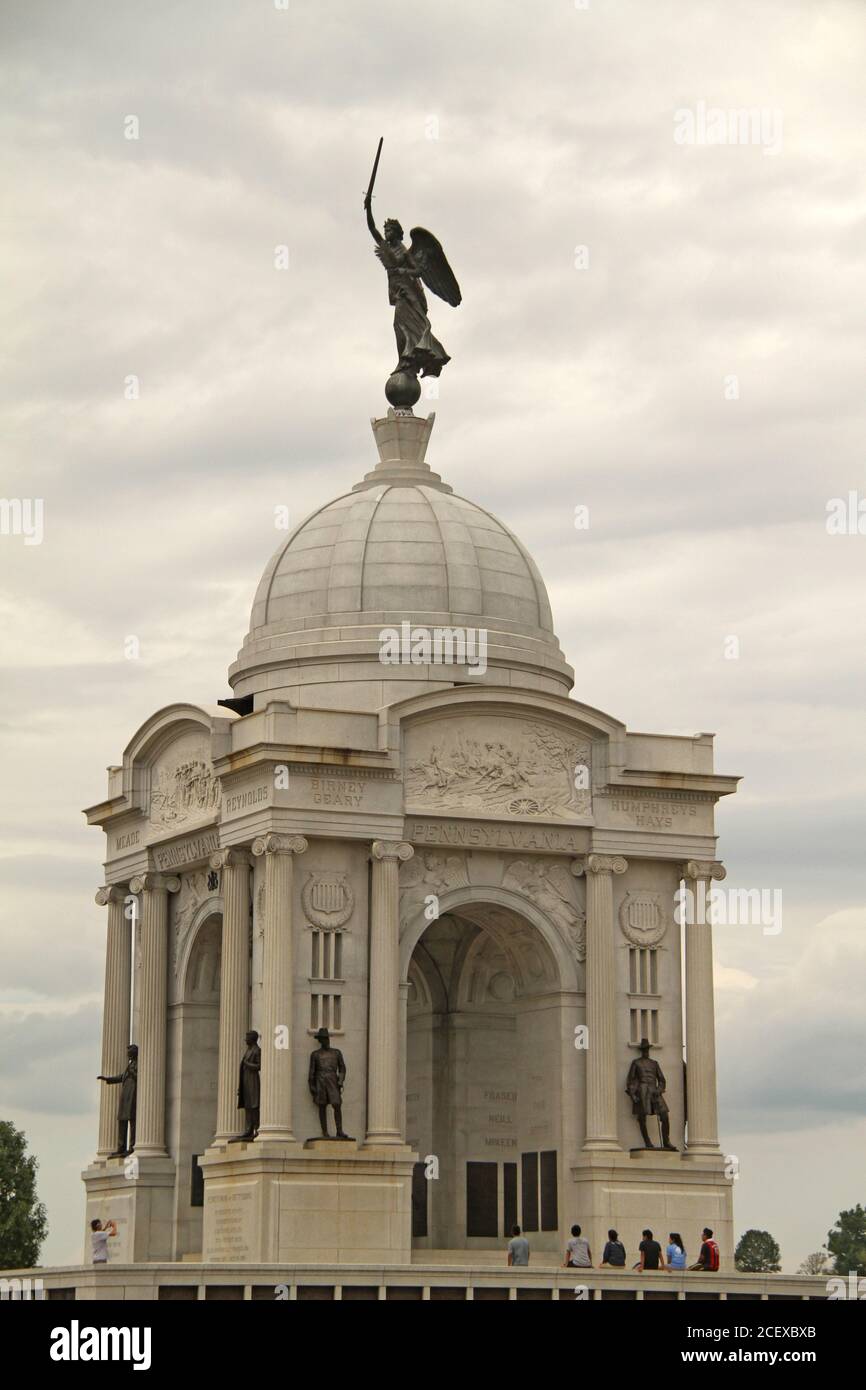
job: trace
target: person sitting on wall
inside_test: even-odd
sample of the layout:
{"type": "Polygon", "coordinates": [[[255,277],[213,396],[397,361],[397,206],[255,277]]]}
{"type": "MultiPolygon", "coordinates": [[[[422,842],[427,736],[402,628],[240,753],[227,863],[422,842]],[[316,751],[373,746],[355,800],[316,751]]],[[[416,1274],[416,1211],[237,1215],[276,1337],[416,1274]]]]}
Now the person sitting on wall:
{"type": "Polygon", "coordinates": [[[713,1229],[704,1227],[702,1234],[702,1242],[697,1263],[688,1268],[692,1271],[700,1271],[709,1272],[718,1271],[720,1261],[719,1248],[713,1237],[713,1229]]]}
{"type": "Polygon", "coordinates": [[[625,1268],[626,1256],[625,1247],[618,1237],[618,1232],[612,1228],[608,1232],[608,1239],[604,1247],[600,1268],[608,1267],[619,1268],[625,1268]]]}

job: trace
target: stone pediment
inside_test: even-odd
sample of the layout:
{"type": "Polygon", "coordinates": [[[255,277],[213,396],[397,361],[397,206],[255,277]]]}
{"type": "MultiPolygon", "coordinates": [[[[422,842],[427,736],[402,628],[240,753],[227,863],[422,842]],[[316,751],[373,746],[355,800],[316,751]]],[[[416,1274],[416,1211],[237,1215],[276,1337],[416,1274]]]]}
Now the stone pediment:
{"type": "Polygon", "coordinates": [[[586,736],[551,721],[497,711],[460,714],[410,725],[406,733],[404,749],[406,809],[414,813],[451,813],[500,819],[585,821],[592,816],[591,779],[591,742],[586,736]]]}

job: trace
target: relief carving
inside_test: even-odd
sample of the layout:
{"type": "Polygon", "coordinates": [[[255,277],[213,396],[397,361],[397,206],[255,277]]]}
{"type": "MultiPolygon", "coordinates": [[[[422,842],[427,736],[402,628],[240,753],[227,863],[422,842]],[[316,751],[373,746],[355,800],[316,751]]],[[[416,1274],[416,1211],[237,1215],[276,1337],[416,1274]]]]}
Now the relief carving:
{"type": "Polygon", "coordinates": [[[469,885],[467,858],[465,852],[447,855],[433,852],[420,852],[400,866],[400,916],[402,926],[413,920],[430,895],[439,898],[449,891],[469,885]]]}
{"type": "Polygon", "coordinates": [[[503,878],[503,887],[519,893],[528,898],[553,922],[579,962],[584,962],[586,954],[586,915],[577,901],[573,877],[561,862],[540,859],[524,860],[518,859],[510,863],[503,878]]]}
{"type": "Polygon", "coordinates": [[[657,893],[642,891],[635,892],[629,891],[620,906],[619,913],[620,927],[627,939],[633,944],[640,947],[649,947],[657,945],[664,935],[667,927],[657,893]]]}
{"type": "Polygon", "coordinates": [[[308,921],[313,925],[324,930],[333,930],[344,927],[354,911],[355,899],[353,891],[347,880],[347,874],[340,872],[311,872],[308,876],[302,890],[302,905],[308,921]]]}
{"type": "Polygon", "coordinates": [[[208,888],[208,871],[204,870],[181,875],[179,892],[172,898],[173,920],[173,971],[177,975],[186,940],[193,921],[203,902],[213,895],[208,888]]]}
{"type": "Polygon", "coordinates": [[[153,767],[149,825],[152,830],[178,829],[189,821],[215,815],[220,803],[220,782],[214,775],[201,740],[180,740],[178,746],[170,751],[169,756],[153,767]]]}
{"type": "MultiPolygon", "coordinates": [[[[409,735],[406,778],[407,801],[428,812],[440,808],[468,810],[524,819],[535,817],[571,818],[591,815],[589,773],[591,749],[588,740],[561,732],[554,725],[508,718],[505,739],[484,737],[490,730],[490,724],[477,718],[456,718],[434,728],[413,730],[409,735]]],[[[497,731],[503,732],[503,721],[497,721],[497,731]]]]}

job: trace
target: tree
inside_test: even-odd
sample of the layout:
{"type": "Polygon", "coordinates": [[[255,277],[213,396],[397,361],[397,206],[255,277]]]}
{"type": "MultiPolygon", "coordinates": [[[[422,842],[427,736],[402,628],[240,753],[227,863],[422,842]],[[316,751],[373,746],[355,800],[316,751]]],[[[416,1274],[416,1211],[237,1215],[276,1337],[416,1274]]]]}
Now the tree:
{"type": "Polygon", "coordinates": [[[741,1237],[735,1252],[735,1265],[738,1271],[753,1273],[780,1272],[780,1252],[778,1244],[768,1232],[750,1228],[741,1237]]]}
{"type": "Polygon", "coordinates": [[[47,1233],[46,1209],[43,1203],[37,1200],[36,1189],[37,1159],[27,1154],[27,1145],[24,1133],[17,1130],[10,1121],[0,1121],[0,1268],[31,1268],[37,1264],[41,1247],[47,1233]]]}
{"type": "Polygon", "coordinates": [[[866,1209],[859,1204],[850,1210],[842,1211],[837,1219],[835,1228],[828,1233],[827,1248],[835,1260],[834,1273],[844,1275],[853,1272],[859,1275],[866,1275],[866,1209]]]}
{"type": "Polygon", "coordinates": [[[828,1263],[829,1257],[826,1250],[819,1250],[808,1255],[799,1266],[798,1273],[806,1275],[819,1275],[831,1272],[828,1263]]]}

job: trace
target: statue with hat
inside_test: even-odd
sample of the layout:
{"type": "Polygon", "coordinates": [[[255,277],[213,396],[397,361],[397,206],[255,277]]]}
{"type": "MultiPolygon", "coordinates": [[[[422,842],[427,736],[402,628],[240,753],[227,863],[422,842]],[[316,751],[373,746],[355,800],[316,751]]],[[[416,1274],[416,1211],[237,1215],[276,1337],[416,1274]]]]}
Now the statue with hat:
{"type": "Polygon", "coordinates": [[[112,1157],[124,1157],[135,1148],[137,1087],[138,1048],[135,1044],[130,1044],[127,1049],[127,1065],[123,1072],[114,1076],[98,1075],[98,1079],[110,1085],[120,1084],[121,1088],[118,1110],[118,1137],[117,1148],[112,1157]],[[129,1137],[127,1146],[127,1126],[129,1130],[129,1137]]]}
{"type": "Polygon", "coordinates": [[[342,1128],[342,1092],[346,1076],[346,1067],[341,1051],[330,1046],[330,1035],[328,1029],[322,1027],[314,1035],[319,1044],[319,1049],[310,1055],[309,1088],[314,1101],[318,1107],[321,1127],[322,1137],[328,1139],[327,1112],[328,1105],[333,1106],[336,1126],[336,1139],[349,1139],[342,1128]]]}
{"type": "Polygon", "coordinates": [[[626,1083],[626,1091],[632,1101],[633,1114],[637,1117],[645,1149],[656,1148],[650,1141],[647,1129],[647,1117],[654,1114],[658,1117],[663,1149],[675,1151],[675,1146],[670,1143],[670,1131],[669,1110],[664,1096],[666,1080],[659,1063],[648,1056],[652,1045],[644,1036],[639,1045],[640,1055],[631,1062],[626,1083]]]}

